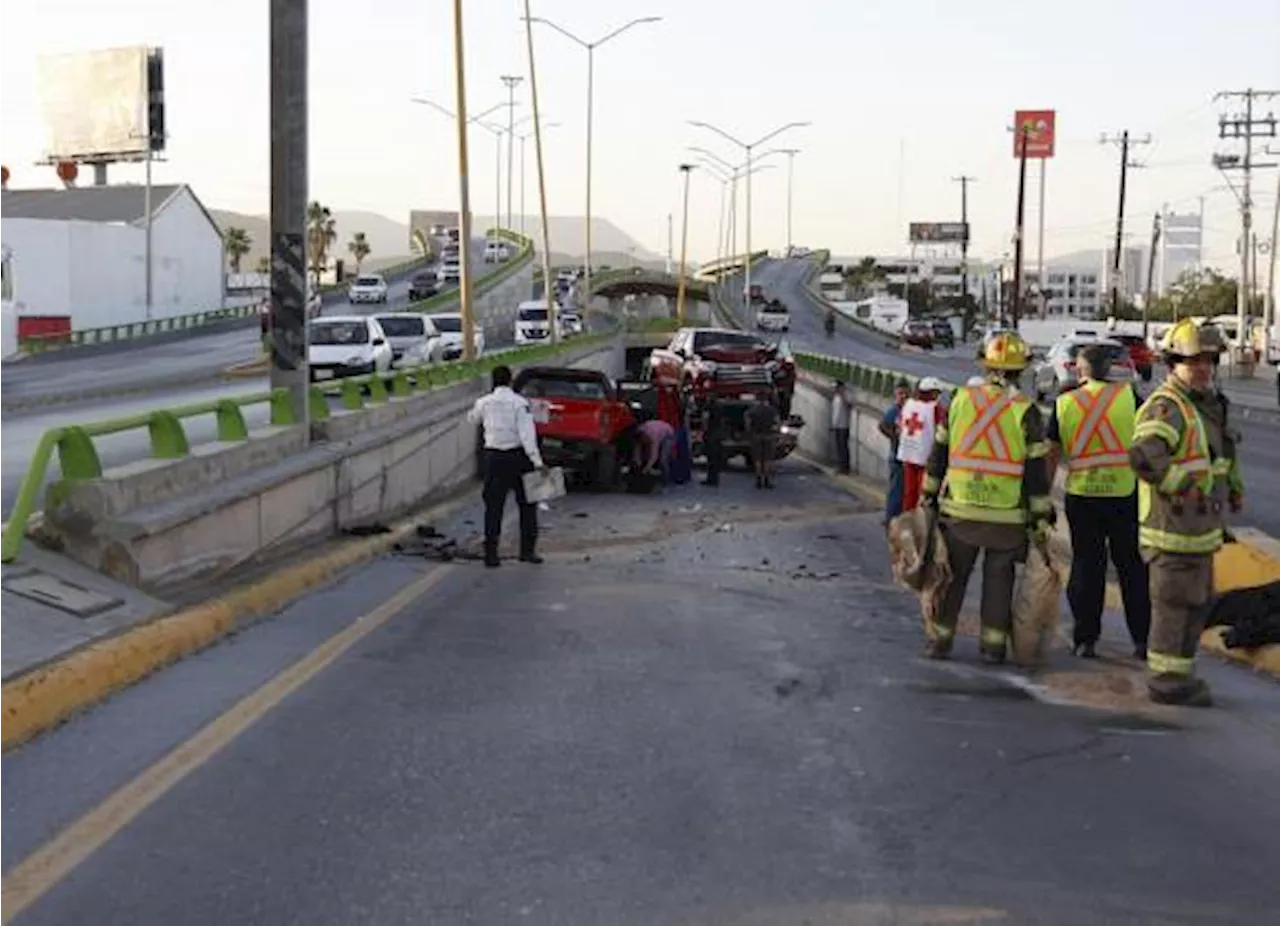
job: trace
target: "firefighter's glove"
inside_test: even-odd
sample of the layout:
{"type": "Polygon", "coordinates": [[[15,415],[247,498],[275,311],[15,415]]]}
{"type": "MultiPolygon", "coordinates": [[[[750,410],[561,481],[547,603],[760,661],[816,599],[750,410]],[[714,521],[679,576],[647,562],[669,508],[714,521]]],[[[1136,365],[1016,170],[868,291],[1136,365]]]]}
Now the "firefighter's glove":
{"type": "Polygon", "coordinates": [[[1039,547],[1044,547],[1048,542],[1053,530],[1053,526],[1048,518],[1043,518],[1034,522],[1031,526],[1031,538],[1035,545],[1039,547]]]}

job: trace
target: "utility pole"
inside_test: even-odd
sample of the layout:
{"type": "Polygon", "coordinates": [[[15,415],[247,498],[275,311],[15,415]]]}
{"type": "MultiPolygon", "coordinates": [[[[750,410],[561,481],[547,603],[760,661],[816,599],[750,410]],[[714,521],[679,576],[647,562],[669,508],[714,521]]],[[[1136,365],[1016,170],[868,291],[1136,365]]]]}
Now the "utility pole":
{"type": "Polygon", "coordinates": [[[674,256],[673,217],[672,213],[668,213],[667,220],[668,241],[666,267],[666,272],[669,276],[672,271],[674,263],[674,256]]]}
{"type": "Polygon", "coordinates": [[[962,175],[951,179],[961,184],[961,220],[964,227],[963,238],[961,242],[962,258],[961,270],[962,276],[962,297],[964,310],[966,331],[969,323],[971,300],[968,287],[968,254],[970,239],[970,233],[967,218],[967,194],[968,184],[976,181],[977,177],[962,175]]]}
{"type": "Polygon", "coordinates": [[[1250,88],[1242,91],[1225,91],[1215,94],[1214,100],[1241,98],[1245,101],[1245,113],[1219,117],[1219,138],[1244,140],[1243,157],[1215,155],[1213,163],[1221,169],[1243,169],[1243,187],[1240,197],[1242,229],[1239,249],[1241,262],[1237,298],[1237,314],[1238,350],[1242,350],[1247,342],[1250,284],[1250,254],[1252,250],[1252,173],[1255,168],[1277,166],[1273,164],[1254,163],[1252,146],[1254,138],[1276,138],[1277,120],[1273,113],[1262,119],[1254,119],[1254,100],[1270,99],[1280,95],[1280,91],[1261,91],[1250,88]]]}
{"type": "Polygon", "coordinates": [[[463,344],[463,361],[468,362],[475,360],[475,321],[471,257],[472,223],[469,180],[469,158],[467,128],[468,123],[466,103],[464,37],[462,0],[453,0],[453,41],[454,47],[456,124],[459,179],[459,222],[460,236],[459,259],[459,298],[463,344]]]}
{"type": "Polygon", "coordinates": [[[270,154],[271,172],[270,205],[271,278],[271,389],[286,389],[294,422],[303,428],[304,440],[309,440],[309,379],[306,319],[306,217],[308,190],[308,100],[308,0],[270,0],[270,154]]]}
{"type": "MultiPolygon", "coordinates": [[[[509,93],[508,114],[509,118],[507,133],[508,137],[507,158],[507,196],[506,200],[507,212],[506,228],[511,229],[513,225],[513,201],[512,192],[513,188],[514,134],[514,121],[515,89],[523,81],[523,77],[512,75],[503,75],[500,79],[507,88],[509,93]]],[[[503,225],[499,220],[498,225],[503,225]]]]}
{"type": "Polygon", "coordinates": [[[1129,153],[1132,146],[1150,144],[1152,140],[1149,134],[1141,138],[1133,138],[1126,128],[1119,136],[1109,136],[1104,134],[1100,140],[1102,144],[1112,143],[1120,146],[1121,155],[1116,229],[1111,271],[1111,316],[1113,320],[1119,317],[1121,302],[1120,280],[1123,245],[1123,229],[1127,187],[1127,173],[1130,168],[1139,168],[1144,165],[1130,162],[1129,153]]]}
{"type": "MultiPolygon", "coordinates": [[[[1269,361],[1270,356],[1272,330],[1276,322],[1276,276],[1277,248],[1280,243],[1280,171],[1278,171],[1276,198],[1273,209],[1273,218],[1270,242],[1268,275],[1262,343],[1263,362],[1269,361]]],[[[1280,153],[1267,148],[1267,153],[1275,155],[1280,153]]]]}
{"type": "Polygon", "coordinates": [[[1025,193],[1027,161],[1027,144],[1030,132],[1025,126],[1021,131],[1019,151],[1019,174],[1016,212],[1014,270],[1011,298],[1013,330],[1018,330],[1022,310],[1024,231],[1025,193]]]}
{"type": "Polygon", "coordinates": [[[695,165],[687,163],[679,164],[679,169],[683,175],[682,229],[679,274],[677,288],[677,317],[679,326],[683,328],[685,324],[685,304],[687,261],[687,243],[689,200],[689,193],[691,173],[695,165]]]}
{"type": "Polygon", "coordinates": [[[1150,247],[1145,294],[1143,308],[1143,325],[1142,334],[1144,341],[1148,338],[1150,308],[1153,296],[1153,287],[1157,248],[1161,237],[1161,214],[1157,212],[1153,218],[1152,233],[1150,247]]]}

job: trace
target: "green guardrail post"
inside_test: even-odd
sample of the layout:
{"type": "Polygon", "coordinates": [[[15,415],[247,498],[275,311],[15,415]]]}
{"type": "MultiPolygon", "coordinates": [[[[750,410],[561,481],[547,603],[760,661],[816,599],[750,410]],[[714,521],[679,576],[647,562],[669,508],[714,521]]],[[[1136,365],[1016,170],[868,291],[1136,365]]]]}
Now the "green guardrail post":
{"type": "Polygon", "coordinates": [[[188,455],[189,448],[186,436],[180,420],[169,410],[156,410],[151,413],[148,423],[152,455],[156,459],[179,459],[188,455]]]}
{"type": "Polygon", "coordinates": [[[324,392],[318,387],[313,385],[308,391],[309,416],[312,421],[321,421],[330,418],[330,408],[324,392]]]}
{"type": "Polygon", "coordinates": [[[240,406],[231,399],[223,399],[218,402],[215,412],[217,425],[217,440],[223,442],[240,442],[248,439],[248,429],[240,406]]]}
{"type": "Polygon", "coordinates": [[[341,386],[341,400],[345,409],[355,411],[362,409],[364,405],[362,392],[360,384],[353,379],[343,379],[341,386]]]}
{"type": "Polygon", "coordinates": [[[413,391],[409,381],[407,372],[403,369],[398,369],[393,373],[391,394],[397,398],[406,398],[411,396],[413,391]]]}
{"type": "Polygon", "coordinates": [[[388,394],[385,383],[381,376],[376,373],[368,378],[368,384],[371,402],[377,404],[382,404],[388,402],[388,394]]]}
{"type": "Polygon", "coordinates": [[[270,405],[270,421],[272,425],[285,427],[297,424],[293,412],[289,394],[285,388],[273,390],[269,401],[270,405]]]}

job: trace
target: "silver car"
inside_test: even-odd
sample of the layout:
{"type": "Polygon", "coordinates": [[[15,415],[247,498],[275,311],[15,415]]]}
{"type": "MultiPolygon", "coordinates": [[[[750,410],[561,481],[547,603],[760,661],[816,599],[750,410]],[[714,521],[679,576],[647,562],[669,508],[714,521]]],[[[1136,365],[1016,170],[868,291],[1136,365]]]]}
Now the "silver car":
{"type": "Polygon", "coordinates": [[[1106,348],[1111,367],[1108,378],[1112,381],[1133,382],[1135,374],[1129,349],[1119,342],[1109,339],[1090,337],[1068,337],[1054,344],[1043,358],[1032,365],[1032,390],[1037,402],[1045,401],[1079,385],[1076,359],[1082,348],[1099,343],[1106,348]]]}

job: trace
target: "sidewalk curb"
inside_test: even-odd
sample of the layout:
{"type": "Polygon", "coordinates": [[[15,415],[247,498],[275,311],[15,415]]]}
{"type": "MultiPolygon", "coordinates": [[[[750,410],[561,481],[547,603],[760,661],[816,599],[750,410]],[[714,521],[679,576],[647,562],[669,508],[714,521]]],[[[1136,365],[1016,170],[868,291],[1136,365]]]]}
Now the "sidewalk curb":
{"type": "Polygon", "coordinates": [[[307,592],[332,582],[340,572],[390,551],[395,545],[413,535],[418,526],[447,515],[471,501],[475,493],[469,485],[446,500],[394,525],[390,533],[348,541],[338,548],[283,569],[222,596],[173,613],[86,646],[5,682],[2,689],[3,710],[0,746],[5,752],[170,664],[195,653],[262,617],[278,611],[307,592]]]}

